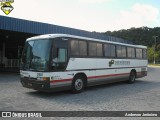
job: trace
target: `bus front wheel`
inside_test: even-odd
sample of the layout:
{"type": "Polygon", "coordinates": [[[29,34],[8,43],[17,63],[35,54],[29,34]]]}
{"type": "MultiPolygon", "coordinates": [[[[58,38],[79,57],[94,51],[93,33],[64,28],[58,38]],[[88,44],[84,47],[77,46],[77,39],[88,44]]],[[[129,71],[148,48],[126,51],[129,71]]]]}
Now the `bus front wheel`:
{"type": "Polygon", "coordinates": [[[75,93],[79,93],[83,91],[85,87],[85,80],[83,76],[78,75],[76,76],[75,76],[72,82],[72,92],[75,93]]]}

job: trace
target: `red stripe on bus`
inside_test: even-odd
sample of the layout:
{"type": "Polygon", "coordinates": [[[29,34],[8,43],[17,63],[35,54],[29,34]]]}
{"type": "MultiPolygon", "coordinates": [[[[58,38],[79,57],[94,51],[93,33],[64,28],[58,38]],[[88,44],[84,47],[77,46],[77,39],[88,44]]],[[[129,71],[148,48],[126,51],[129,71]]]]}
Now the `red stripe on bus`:
{"type": "Polygon", "coordinates": [[[125,75],[129,75],[131,73],[124,73],[120,74],[112,74],[108,75],[96,76],[86,77],[89,78],[98,78],[109,77],[116,76],[125,75]]]}
{"type": "MultiPolygon", "coordinates": [[[[93,76],[87,77],[88,79],[95,78],[109,77],[116,76],[125,75],[129,75],[131,73],[123,73],[121,74],[115,74],[105,75],[97,76],[93,76]]],[[[67,79],[55,80],[53,80],[49,82],[54,83],[65,82],[72,81],[72,78],[67,79]]]]}
{"type": "Polygon", "coordinates": [[[70,79],[67,79],[55,80],[50,81],[50,83],[54,83],[65,82],[72,81],[72,78],[68,78],[70,79]]]}

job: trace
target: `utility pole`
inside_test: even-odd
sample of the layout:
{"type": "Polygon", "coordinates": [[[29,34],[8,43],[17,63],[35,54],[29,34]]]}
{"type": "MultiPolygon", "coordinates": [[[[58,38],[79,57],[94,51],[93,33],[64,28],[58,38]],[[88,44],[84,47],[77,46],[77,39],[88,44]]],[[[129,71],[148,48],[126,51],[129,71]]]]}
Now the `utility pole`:
{"type": "Polygon", "coordinates": [[[155,57],[156,45],[156,38],[159,36],[153,36],[154,40],[154,65],[156,62],[155,61],[155,57]]]}

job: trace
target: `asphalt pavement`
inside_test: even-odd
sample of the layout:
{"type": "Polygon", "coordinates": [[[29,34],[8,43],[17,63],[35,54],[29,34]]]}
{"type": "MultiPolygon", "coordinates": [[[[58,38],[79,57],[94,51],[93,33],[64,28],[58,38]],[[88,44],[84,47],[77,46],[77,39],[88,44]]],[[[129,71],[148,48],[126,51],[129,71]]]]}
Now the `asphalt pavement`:
{"type": "MultiPolygon", "coordinates": [[[[141,78],[137,79],[134,84],[129,84],[122,82],[103,85],[91,87],[88,88],[83,92],[79,94],[73,94],[69,91],[63,91],[54,93],[50,93],[40,92],[30,89],[25,88],[21,85],[18,73],[11,73],[7,74],[7,73],[0,74],[0,111],[57,111],[160,111],[160,68],[150,67],[148,69],[148,76],[141,78]]],[[[118,119],[116,118],[109,118],[112,119],[118,119]]],[[[61,118],[56,118],[59,119],[61,118]]],[[[136,119],[138,118],[133,118],[136,119]]],[[[142,119],[144,118],[139,118],[142,119]]]]}

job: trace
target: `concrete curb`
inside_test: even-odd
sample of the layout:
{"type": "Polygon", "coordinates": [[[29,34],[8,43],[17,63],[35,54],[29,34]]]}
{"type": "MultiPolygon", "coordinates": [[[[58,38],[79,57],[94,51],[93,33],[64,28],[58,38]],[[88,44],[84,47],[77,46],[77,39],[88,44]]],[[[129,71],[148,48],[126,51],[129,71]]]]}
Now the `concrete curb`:
{"type": "Polygon", "coordinates": [[[148,65],[148,67],[160,68],[160,66],[154,66],[148,65]]]}

